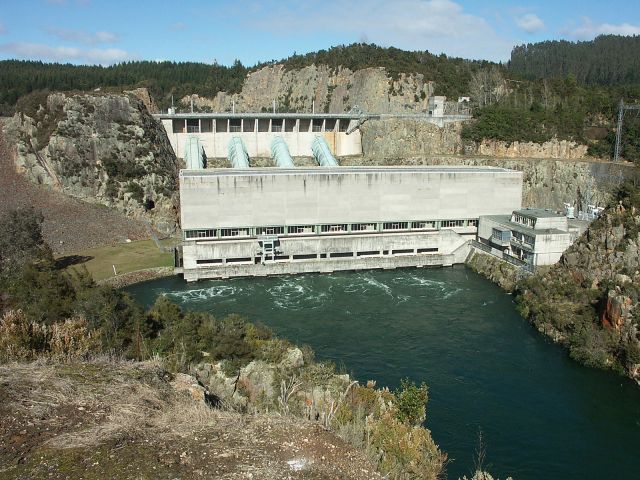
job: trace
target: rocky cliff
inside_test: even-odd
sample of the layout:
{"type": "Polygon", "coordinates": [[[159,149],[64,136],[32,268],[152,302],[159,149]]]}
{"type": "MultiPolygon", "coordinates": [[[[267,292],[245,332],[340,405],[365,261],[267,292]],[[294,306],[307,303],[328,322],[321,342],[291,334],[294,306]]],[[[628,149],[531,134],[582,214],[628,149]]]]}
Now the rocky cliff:
{"type": "Polygon", "coordinates": [[[530,142],[508,142],[493,140],[484,140],[478,143],[461,139],[462,122],[447,123],[443,128],[420,119],[398,118],[367,121],[361,126],[363,153],[367,158],[402,158],[429,155],[473,155],[506,158],[562,159],[583,160],[587,158],[587,146],[570,141],[555,139],[541,144],[530,142]]]}
{"type": "Polygon", "coordinates": [[[5,126],[4,130],[15,146],[17,167],[30,179],[86,201],[108,205],[124,212],[131,217],[148,221],[158,230],[168,233],[174,231],[177,223],[177,185],[178,163],[163,129],[151,116],[137,94],[113,95],[77,95],[51,94],[36,112],[16,114],[5,126]]]}
{"type": "Polygon", "coordinates": [[[221,92],[211,99],[203,98],[196,95],[184,97],[181,102],[186,106],[193,100],[194,106],[202,110],[223,111],[230,111],[234,103],[237,112],[248,112],[271,111],[275,99],[277,110],[281,112],[311,112],[315,103],[315,112],[342,113],[357,105],[365,111],[382,113],[399,112],[426,112],[428,97],[433,93],[433,85],[420,74],[402,74],[396,79],[390,78],[384,68],[370,68],[354,71],[347,68],[332,69],[325,65],[313,65],[297,70],[287,70],[281,64],[265,67],[248,75],[240,93],[231,95],[225,92],[221,92]]]}
{"type": "Polygon", "coordinates": [[[539,330],[567,346],[574,358],[588,365],[615,369],[635,379],[640,379],[640,338],[638,328],[640,321],[640,310],[637,305],[640,294],[640,195],[632,182],[626,182],[611,206],[596,220],[576,243],[566,251],[558,264],[522,282],[518,299],[523,316],[530,319],[539,330]]]}

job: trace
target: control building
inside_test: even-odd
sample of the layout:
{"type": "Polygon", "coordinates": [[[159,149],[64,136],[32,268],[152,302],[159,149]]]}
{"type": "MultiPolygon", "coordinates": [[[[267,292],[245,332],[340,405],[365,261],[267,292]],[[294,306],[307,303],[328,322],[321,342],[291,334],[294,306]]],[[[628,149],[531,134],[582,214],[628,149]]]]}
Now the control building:
{"type": "Polygon", "coordinates": [[[444,265],[464,262],[469,251],[468,240],[476,237],[479,217],[483,215],[508,215],[521,207],[522,173],[497,167],[341,167],[328,166],[309,168],[262,168],[181,170],[180,177],[181,217],[183,233],[182,256],[177,270],[187,280],[311,272],[444,265]]]}
{"type": "Polygon", "coordinates": [[[554,264],[559,260],[562,254],[577,238],[586,228],[588,222],[572,219],[568,219],[566,215],[543,209],[527,208],[515,210],[509,215],[495,215],[481,216],[479,220],[478,239],[481,243],[496,248],[525,262],[534,267],[554,264]]]}

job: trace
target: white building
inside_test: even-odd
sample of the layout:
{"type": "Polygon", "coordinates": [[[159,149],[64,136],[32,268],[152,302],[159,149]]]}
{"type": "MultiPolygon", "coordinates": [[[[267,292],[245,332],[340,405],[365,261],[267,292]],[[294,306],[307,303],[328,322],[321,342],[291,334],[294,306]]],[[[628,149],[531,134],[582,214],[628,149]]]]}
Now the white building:
{"type": "Polygon", "coordinates": [[[584,222],[573,221],[569,222],[566,216],[549,210],[528,208],[513,211],[510,215],[495,215],[479,216],[478,237],[480,242],[499,249],[534,266],[549,265],[556,263],[560,258],[562,254],[575,240],[579,235],[584,227],[584,222]]]}
{"type": "Polygon", "coordinates": [[[495,167],[431,167],[340,167],[183,170],[180,175],[181,221],[183,232],[182,263],[178,270],[189,281],[208,278],[414,266],[447,265],[465,262],[468,251],[467,241],[476,237],[479,218],[484,215],[507,215],[521,206],[522,173],[495,167]]]}

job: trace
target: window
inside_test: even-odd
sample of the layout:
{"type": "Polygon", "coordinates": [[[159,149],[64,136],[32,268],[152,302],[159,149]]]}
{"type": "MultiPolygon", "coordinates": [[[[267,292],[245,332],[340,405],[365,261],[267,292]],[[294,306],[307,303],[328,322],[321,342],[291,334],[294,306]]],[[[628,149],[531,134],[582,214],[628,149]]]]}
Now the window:
{"type": "Polygon", "coordinates": [[[285,132],[294,132],[296,124],[296,119],[285,119],[285,132]]]}
{"type": "Polygon", "coordinates": [[[200,124],[198,119],[187,119],[186,127],[187,129],[187,133],[199,133],[200,131],[200,124]]]}
{"type": "Polygon", "coordinates": [[[228,258],[226,259],[226,263],[250,263],[252,262],[252,258],[248,257],[241,257],[237,258],[228,258]]]}
{"type": "Polygon", "coordinates": [[[337,224],[335,225],[322,225],[321,228],[321,233],[326,233],[343,232],[347,232],[347,225],[345,224],[337,224]]]}
{"type": "Polygon", "coordinates": [[[349,257],[353,257],[353,252],[339,252],[335,253],[331,253],[330,256],[332,258],[338,258],[349,257]]]}
{"type": "Polygon", "coordinates": [[[210,238],[216,238],[216,230],[212,229],[204,229],[200,230],[185,230],[185,239],[210,238]]]}
{"type": "Polygon", "coordinates": [[[380,254],[380,252],[378,251],[360,251],[362,252],[357,252],[357,256],[376,256],[380,254]]]}
{"type": "Polygon", "coordinates": [[[242,130],[242,120],[240,119],[230,119],[229,124],[229,128],[230,132],[241,132],[242,130]]]}
{"type": "Polygon", "coordinates": [[[314,254],[297,254],[299,255],[294,255],[292,256],[293,260],[313,259],[316,259],[318,255],[314,254]]]}
{"type": "Polygon", "coordinates": [[[435,222],[431,221],[419,221],[415,222],[412,222],[412,229],[426,230],[427,229],[435,229],[435,222]]]}
{"type": "Polygon", "coordinates": [[[473,227],[477,227],[478,225],[478,221],[477,219],[473,219],[468,221],[468,226],[473,227]]]}
{"type": "Polygon", "coordinates": [[[284,227],[280,226],[281,227],[260,227],[256,228],[256,235],[279,235],[284,234],[284,227]]]}
{"type": "Polygon", "coordinates": [[[443,228],[447,228],[460,227],[464,226],[464,220],[443,220],[441,226],[443,228]]]}
{"type": "Polygon", "coordinates": [[[535,223],[536,223],[534,219],[514,212],[512,216],[512,221],[519,224],[533,228],[535,227],[535,223]]]}
{"type": "Polygon", "coordinates": [[[312,122],[312,132],[322,132],[323,120],[321,119],[313,119],[312,122]]]}
{"type": "Polygon", "coordinates": [[[249,229],[247,228],[231,228],[227,229],[221,229],[220,233],[221,237],[234,237],[249,236],[249,229]]]}
{"type": "Polygon", "coordinates": [[[375,223],[365,223],[361,224],[352,224],[351,226],[351,230],[354,231],[375,231],[377,226],[375,223]]]}
{"type": "Polygon", "coordinates": [[[196,260],[196,264],[199,265],[216,264],[220,264],[222,263],[222,259],[204,259],[200,260],[196,260]]]}
{"type": "Polygon", "coordinates": [[[295,226],[289,226],[288,229],[288,233],[291,234],[295,235],[304,234],[311,234],[315,233],[315,227],[311,225],[297,225],[295,226]]]}
{"type": "Polygon", "coordinates": [[[256,123],[256,119],[250,118],[252,119],[244,119],[243,122],[243,132],[253,132],[255,128],[256,123]]]}
{"type": "Polygon", "coordinates": [[[404,230],[408,228],[408,222],[385,222],[387,223],[383,223],[383,230],[404,230]]]}
{"type": "Polygon", "coordinates": [[[428,247],[424,248],[419,248],[417,249],[417,253],[428,253],[437,252],[438,250],[438,248],[428,247]]]}
{"type": "Polygon", "coordinates": [[[411,249],[395,249],[391,251],[393,255],[404,254],[413,254],[415,250],[411,249]]]}

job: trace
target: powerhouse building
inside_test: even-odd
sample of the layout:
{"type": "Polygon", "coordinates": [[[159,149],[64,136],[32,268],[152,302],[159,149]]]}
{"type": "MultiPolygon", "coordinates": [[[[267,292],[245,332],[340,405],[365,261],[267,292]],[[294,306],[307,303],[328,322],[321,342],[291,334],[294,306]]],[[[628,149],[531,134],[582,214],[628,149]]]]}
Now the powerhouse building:
{"type": "Polygon", "coordinates": [[[425,167],[344,167],[223,169],[182,170],[180,174],[181,220],[183,232],[183,247],[178,269],[187,281],[214,278],[414,266],[447,265],[464,262],[468,253],[468,240],[475,238],[480,215],[508,215],[521,207],[523,173],[496,167],[425,167]]]}

